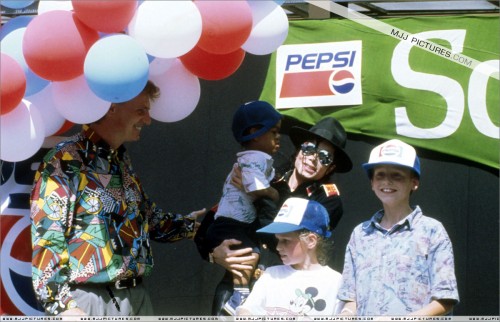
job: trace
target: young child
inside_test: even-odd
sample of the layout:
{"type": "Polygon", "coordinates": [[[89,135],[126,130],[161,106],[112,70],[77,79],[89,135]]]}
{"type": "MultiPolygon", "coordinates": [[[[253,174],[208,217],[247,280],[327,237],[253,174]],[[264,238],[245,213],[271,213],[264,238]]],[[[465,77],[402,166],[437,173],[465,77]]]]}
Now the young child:
{"type": "Polygon", "coordinates": [[[445,229],[439,221],[423,215],[419,206],[410,207],[410,196],[420,185],[420,161],[413,147],[399,140],[390,140],[374,148],[371,152],[369,161],[363,165],[371,181],[371,187],[384,208],[375,213],[371,219],[357,226],[353,231],[346,249],[342,286],[339,291],[339,299],[346,303],[340,314],[365,316],[404,315],[410,314],[423,316],[448,314],[459,299],[454,268],[454,258],[451,242],[445,229]]]}
{"type": "Polygon", "coordinates": [[[256,211],[252,201],[265,196],[276,201],[279,196],[277,191],[269,185],[274,176],[273,160],[271,156],[279,149],[280,130],[282,117],[271,104],[263,101],[253,101],[240,106],[233,116],[232,130],[235,138],[243,147],[243,151],[237,154],[237,165],[241,170],[243,191],[231,184],[232,172],[228,175],[223,188],[223,192],[213,222],[207,230],[206,239],[210,249],[217,247],[221,242],[227,239],[236,239],[242,242],[239,247],[243,248],[250,247],[254,250],[253,254],[255,259],[248,264],[254,267],[250,270],[241,270],[241,276],[232,273],[234,289],[233,294],[225,304],[224,309],[231,315],[235,314],[235,308],[241,304],[249,294],[249,287],[254,271],[259,259],[259,249],[255,237],[255,227],[256,211]]]}
{"type": "Polygon", "coordinates": [[[337,299],[337,292],[341,279],[341,274],[325,265],[326,259],[328,239],[331,235],[329,228],[329,216],[327,210],[318,202],[301,198],[292,197],[286,200],[273,222],[256,232],[275,234],[278,241],[277,249],[284,265],[268,267],[256,282],[250,294],[244,303],[237,310],[237,315],[293,315],[298,316],[313,315],[332,315],[336,313],[337,299]]]}

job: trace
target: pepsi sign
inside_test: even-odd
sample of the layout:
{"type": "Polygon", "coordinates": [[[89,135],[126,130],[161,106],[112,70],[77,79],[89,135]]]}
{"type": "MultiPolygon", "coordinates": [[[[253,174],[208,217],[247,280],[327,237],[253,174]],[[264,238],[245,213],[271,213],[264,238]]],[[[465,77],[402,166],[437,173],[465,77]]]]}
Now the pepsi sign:
{"type": "Polygon", "coordinates": [[[355,105],[362,104],[361,63],[362,45],[361,41],[349,41],[347,42],[319,43],[315,44],[285,45],[278,48],[276,62],[276,108],[291,108],[348,105],[355,105]]]}
{"type": "Polygon", "coordinates": [[[24,161],[13,163],[0,160],[0,256],[0,315],[21,315],[36,316],[45,314],[35,297],[32,282],[31,260],[32,256],[31,235],[30,210],[29,197],[32,187],[34,174],[43,156],[49,151],[43,147],[32,157],[24,161]]]}

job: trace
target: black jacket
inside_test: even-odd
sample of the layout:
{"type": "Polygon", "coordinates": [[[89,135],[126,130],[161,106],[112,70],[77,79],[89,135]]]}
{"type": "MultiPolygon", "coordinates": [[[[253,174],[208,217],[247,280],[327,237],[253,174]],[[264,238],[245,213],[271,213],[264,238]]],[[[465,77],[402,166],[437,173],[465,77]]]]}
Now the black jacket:
{"type": "MultiPolygon", "coordinates": [[[[255,229],[254,231],[271,223],[274,219],[283,203],[290,197],[296,197],[308,199],[316,201],[322,204],[327,210],[330,216],[330,229],[333,231],[342,217],[343,212],[342,203],[336,186],[329,179],[316,182],[304,183],[292,192],[288,186],[288,182],[293,170],[289,170],[283,177],[271,181],[271,186],[275,188],[279,193],[279,201],[275,202],[268,198],[260,198],[254,202],[257,212],[257,218],[254,224],[255,229]]],[[[256,233],[253,237],[259,241],[263,249],[261,256],[261,263],[266,266],[273,264],[281,264],[276,252],[276,240],[274,235],[270,234],[262,234],[256,233]]],[[[217,209],[216,206],[206,213],[194,239],[195,243],[200,254],[203,259],[208,260],[208,253],[213,250],[208,248],[204,240],[206,231],[213,221],[213,217],[217,209]]]]}
{"type": "MultiPolygon", "coordinates": [[[[333,231],[339,222],[343,214],[342,202],[336,187],[332,182],[325,181],[304,183],[292,192],[288,185],[288,181],[293,171],[289,171],[281,178],[272,182],[271,186],[275,188],[279,193],[279,201],[275,203],[270,198],[262,198],[255,201],[254,204],[257,210],[257,220],[256,227],[257,229],[272,223],[280,208],[287,199],[291,197],[297,197],[316,201],[322,204],[328,211],[330,219],[330,230],[333,231]]],[[[261,244],[265,244],[267,249],[275,252],[276,248],[276,240],[274,235],[257,233],[257,237],[261,244]]]]}

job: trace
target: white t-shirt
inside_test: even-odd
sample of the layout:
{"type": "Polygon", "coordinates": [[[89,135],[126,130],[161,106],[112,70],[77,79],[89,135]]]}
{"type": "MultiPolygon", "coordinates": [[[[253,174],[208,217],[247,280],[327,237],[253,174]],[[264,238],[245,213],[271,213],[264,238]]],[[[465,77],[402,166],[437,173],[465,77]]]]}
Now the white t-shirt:
{"type": "Polygon", "coordinates": [[[222,216],[234,219],[242,222],[251,223],[256,219],[256,211],[253,205],[253,200],[246,192],[266,189],[270,186],[270,182],[274,177],[275,172],[272,166],[273,160],[269,154],[255,150],[249,150],[237,153],[238,163],[242,173],[242,183],[245,191],[242,191],[231,184],[232,170],[227,177],[223,188],[223,192],[215,218],[222,216]]]}
{"type": "Polygon", "coordinates": [[[338,304],[337,293],[341,280],[341,274],[327,266],[322,266],[321,269],[311,270],[296,270],[288,265],[280,265],[267,268],[263,274],[256,282],[249,296],[241,307],[247,309],[254,315],[298,315],[303,316],[334,315],[338,304]]]}

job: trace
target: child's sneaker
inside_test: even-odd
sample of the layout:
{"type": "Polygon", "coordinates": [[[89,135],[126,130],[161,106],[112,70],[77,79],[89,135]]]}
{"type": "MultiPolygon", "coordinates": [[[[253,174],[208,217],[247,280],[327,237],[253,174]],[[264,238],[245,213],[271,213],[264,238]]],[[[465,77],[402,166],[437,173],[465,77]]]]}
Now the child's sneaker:
{"type": "Polygon", "coordinates": [[[236,315],[236,308],[244,303],[249,294],[249,289],[245,288],[236,288],[231,296],[224,306],[225,311],[231,315],[234,316],[236,315]]]}

